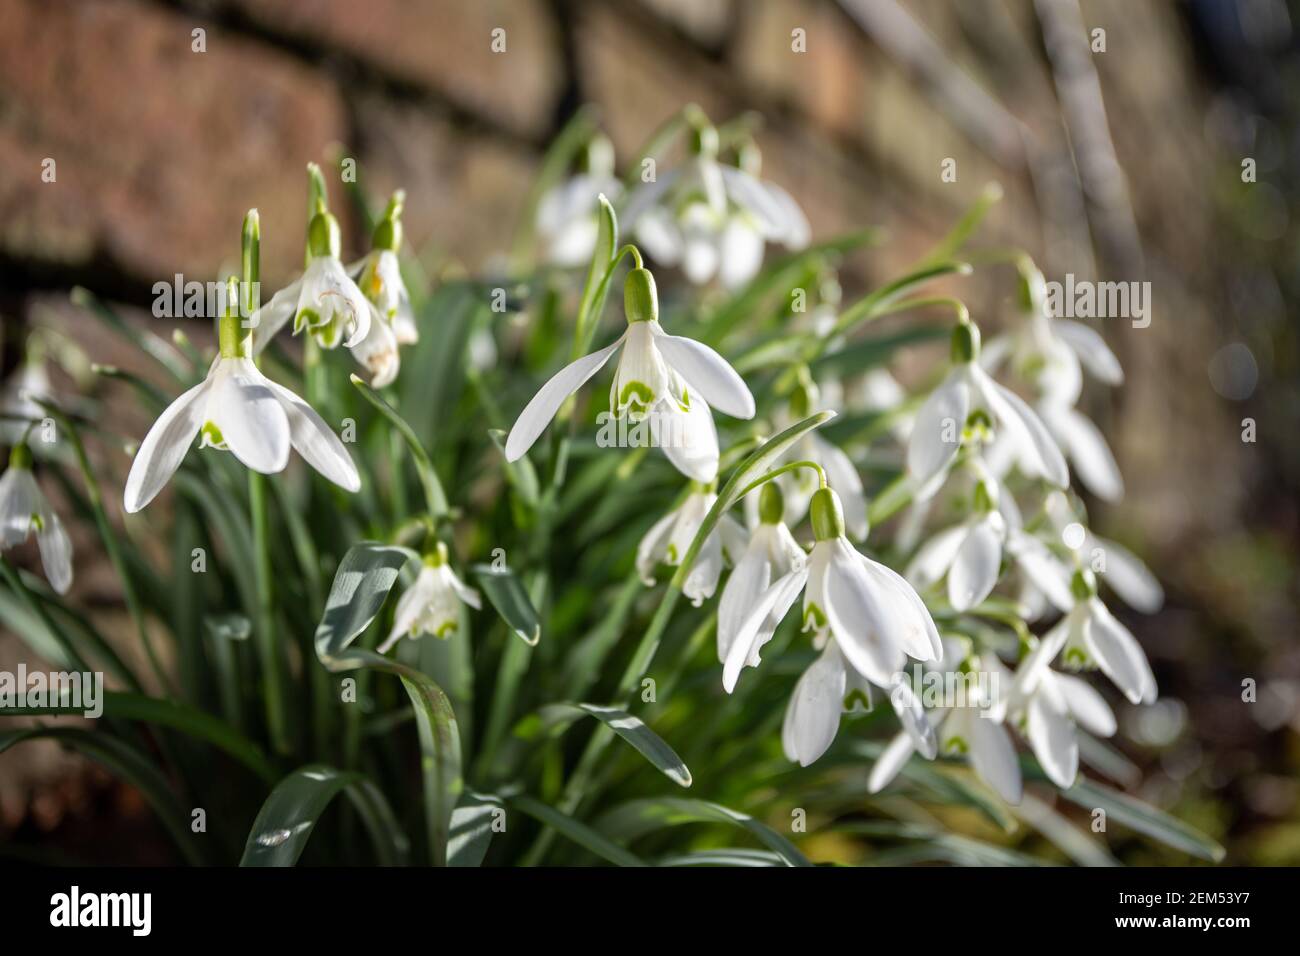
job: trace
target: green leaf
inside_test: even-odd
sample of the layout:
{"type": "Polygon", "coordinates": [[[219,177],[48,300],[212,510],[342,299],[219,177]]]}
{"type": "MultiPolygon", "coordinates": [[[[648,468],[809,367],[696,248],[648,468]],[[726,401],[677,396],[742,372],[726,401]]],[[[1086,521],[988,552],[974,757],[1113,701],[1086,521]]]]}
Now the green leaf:
{"type": "Polygon", "coordinates": [[[990,182],[985,186],[976,200],[948,234],[936,245],[926,257],[925,262],[932,263],[951,258],[957,254],[983,219],[991,207],[1003,198],[1003,189],[997,182],[990,182]]]}
{"type": "Polygon", "coordinates": [[[812,372],[816,379],[827,377],[836,379],[858,374],[888,362],[897,351],[904,347],[933,341],[948,337],[952,331],[948,328],[937,326],[908,327],[886,335],[867,337],[851,342],[839,351],[821,357],[812,364],[812,372]]]}
{"type": "Polygon", "coordinates": [[[904,276],[891,282],[868,294],[841,313],[830,335],[825,336],[822,341],[829,344],[837,336],[848,332],[858,323],[870,320],[884,313],[890,305],[920,286],[948,275],[969,275],[972,271],[971,265],[963,262],[940,262],[932,264],[927,264],[904,276]]]}
{"type": "Polygon", "coordinates": [[[617,261],[616,249],[618,240],[618,228],[617,217],[608,199],[602,194],[599,198],[599,210],[598,237],[578,308],[572,358],[576,359],[587,352],[605,304],[617,261]]]}
{"type": "Polygon", "coordinates": [[[183,383],[188,380],[189,371],[177,350],[168,342],[150,331],[138,329],[130,325],[92,292],[79,285],[71,289],[70,298],[73,304],[86,309],[103,324],[123,339],[153,359],[177,381],[183,383]]]}
{"type": "Polygon", "coordinates": [[[138,789],[159,817],[163,825],[190,864],[200,864],[205,861],[190,829],[188,816],[171,790],[167,780],[147,756],[133,746],[106,733],[63,727],[38,727],[0,734],[0,754],[19,743],[36,739],[51,739],[71,746],[107,768],[113,774],[138,789]]]}
{"type": "Polygon", "coordinates": [[[517,736],[529,737],[539,732],[558,731],[583,716],[591,716],[598,719],[626,741],[667,777],[682,787],[690,787],[692,782],[690,771],[682,760],[665,741],[638,718],[620,709],[595,704],[562,702],[544,707],[533,719],[522,721],[516,731],[517,736]]]}
{"type": "Polygon", "coordinates": [[[425,814],[434,865],[445,865],[452,813],[462,791],[460,738],[454,713],[445,692],[426,674],[368,650],[349,646],[373,622],[405,563],[415,554],[410,549],[367,542],[351,547],[338,567],[315,638],[316,653],[321,663],[334,672],[367,668],[399,676],[415,710],[421,750],[425,814]]]}
{"type": "Polygon", "coordinates": [[[603,817],[596,827],[604,834],[631,840],[665,827],[694,823],[721,823],[743,828],[754,836],[788,866],[812,866],[810,862],[790,841],[767,825],[749,815],[712,802],[687,798],[664,797],[633,800],[618,806],[603,817]]]}
{"type": "Polygon", "coordinates": [[[506,624],[529,646],[536,646],[541,636],[541,621],[522,582],[509,568],[498,569],[486,564],[476,564],[470,568],[493,606],[506,624]]]}
{"type": "Polygon", "coordinates": [[[426,500],[429,515],[436,519],[445,516],[449,510],[445,493],[427,452],[411,427],[402,417],[378,392],[356,375],[352,374],[349,379],[361,393],[392,425],[407,443],[412,455],[426,500]]]}
{"type": "MultiPolygon", "coordinates": [[[[105,691],[102,702],[104,717],[141,721],[153,725],[171,728],[216,746],[244,764],[269,783],[275,779],[275,772],[259,746],[220,719],[176,701],[150,697],[138,693],[105,691]]],[[[6,707],[4,713],[15,715],[52,716],[82,714],[86,708],[61,705],[37,707],[6,707]]]]}
{"type": "Polygon", "coordinates": [[[468,791],[452,814],[450,838],[448,844],[448,867],[477,867],[481,865],[491,841],[494,820],[501,806],[488,797],[468,791]]]}
{"type": "Polygon", "coordinates": [[[764,850],[737,848],[719,848],[685,853],[661,858],[656,865],[663,867],[677,867],[710,866],[770,868],[787,866],[784,860],[779,854],[764,850]]]}
{"type": "Polygon", "coordinates": [[[639,867],[648,865],[644,860],[609,839],[599,832],[564,813],[527,795],[519,794],[506,800],[497,799],[512,806],[554,830],[573,842],[606,860],[619,866],[639,867]]]}
{"type": "Polygon", "coordinates": [[[501,455],[507,479],[525,504],[534,509],[538,506],[541,497],[540,486],[535,467],[526,454],[513,463],[505,458],[504,452],[506,432],[500,429],[489,429],[489,436],[501,455]]]}
{"type": "Polygon", "coordinates": [[[1201,859],[1217,863],[1225,857],[1225,850],[1221,845],[1206,835],[1158,809],[1127,795],[1086,779],[1080,779],[1074,786],[1061,792],[1066,799],[1087,810],[1103,809],[1109,818],[1174,848],[1201,859]]]}
{"type": "Polygon", "coordinates": [[[339,792],[345,792],[358,811],[373,841],[380,865],[393,865],[405,860],[409,846],[381,792],[361,774],[341,771],[325,765],[317,764],[302,767],[284,778],[269,795],[258,814],[249,835],[239,866],[254,867],[286,867],[296,865],[320,816],[339,792]]]}

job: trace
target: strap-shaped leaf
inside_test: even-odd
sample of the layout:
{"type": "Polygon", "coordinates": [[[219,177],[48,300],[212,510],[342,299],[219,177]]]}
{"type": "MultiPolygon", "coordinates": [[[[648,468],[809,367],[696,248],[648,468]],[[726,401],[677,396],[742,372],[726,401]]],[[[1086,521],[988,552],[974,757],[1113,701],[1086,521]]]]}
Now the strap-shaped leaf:
{"type": "Polygon", "coordinates": [[[495,609],[511,630],[530,646],[535,646],[541,638],[541,621],[522,582],[509,568],[498,569],[486,564],[476,564],[470,569],[495,609]]]}
{"type": "Polygon", "coordinates": [[[745,829],[755,836],[764,846],[778,855],[786,866],[812,866],[810,862],[790,841],[767,825],[749,815],[712,802],[687,798],[666,797],[634,800],[618,806],[604,816],[597,825],[597,829],[604,834],[630,840],[665,827],[694,823],[723,823],[745,829]]]}
{"type": "Polygon", "coordinates": [[[251,830],[240,862],[240,866],[283,867],[296,865],[320,816],[338,793],[346,793],[358,811],[373,841],[381,865],[404,863],[409,846],[381,792],[361,774],[341,771],[329,766],[317,764],[300,768],[283,779],[270,794],[260,810],[251,830]]]}
{"type": "Polygon", "coordinates": [[[534,716],[521,722],[516,729],[516,735],[528,737],[540,732],[557,732],[583,716],[592,716],[603,723],[626,741],[672,781],[683,787],[690,787],[692,782],[691,773],[677,753],[657,734],[638,718],[620,709],[595,704],[562,702],[544,707],[534,716]]]}
{"type": "Polygon", "coordinates": [[[1132,797],[1089,780],[1080,779],[1074,786],[1061,792],[1066,799],[1090,811],[1097,809],[1103,809],[1109,818],[1174,848],[1211,862],[1220,862],[1226,853],[1221,845],[1206,835],[1158,809],[1132,797]]]}

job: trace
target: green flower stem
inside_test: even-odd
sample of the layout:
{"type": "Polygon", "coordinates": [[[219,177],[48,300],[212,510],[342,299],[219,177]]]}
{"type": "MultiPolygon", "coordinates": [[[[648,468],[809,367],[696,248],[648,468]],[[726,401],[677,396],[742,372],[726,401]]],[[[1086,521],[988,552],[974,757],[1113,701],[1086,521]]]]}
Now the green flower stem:
{"type": "Polygon", "coordinates": [[[250,522],[252,527],[256,590],[256,621],[254,629],[257,650],[265,682],[264,691],[268,728],[273,748],[277,753],[288,754],[292,749],[289,727],[286,695],[287,681],[285,661],[278,642],[274,594],[274,574],[270,553],[270,527],[265,475],[249,469],[249,492],[250,522]]]}
{"type": "Polygon", "coordinates": [[[820,464],[807,460],[800,460],[779,467],[765,474],[748,485],[741,491],[738,497],[742,498],[765,483],[781,475],[800,469],[809,469],[815,471],[819,478],[819,487],[823,488],[827,487],[827,481],[825,473],[820,464]]]}
{"type": "Polygon", "coordinates": [[[445,493],[427,452],[410,426],[401,416],[380,394],[354,373],[350,378],[351,382],[361,393],[389,422],[405,441],[415,462],[424,492],[429,516],[435,523],[447,517],[449,509],[445,493]]]}
{"type": "Polygon", "coordinates": [[[68,436],[81,472],[86,493],[94,514],[96,525],[108,556],[121,583],[124,599],[153,672],[161,688],[170,693],[176,693],[149,636],[144,617],[144,613],[134,581],[129,572],[117,536],[108,519],[104,506],[102,492],[90,464],[78,431],[69,417],[55,403],[39,398],[34,399],[68,436]]]}

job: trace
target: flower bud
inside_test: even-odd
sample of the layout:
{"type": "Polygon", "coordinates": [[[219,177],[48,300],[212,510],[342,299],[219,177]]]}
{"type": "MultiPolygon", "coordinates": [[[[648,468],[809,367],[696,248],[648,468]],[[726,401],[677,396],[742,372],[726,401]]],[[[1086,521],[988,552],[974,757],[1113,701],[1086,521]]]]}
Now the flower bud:
{"type": "Polygon", "coordinates": [[[717,131],[712,125],[708,123],[693,127],[691,141],[691,151],[694,155],[710,159],[716,158],[719,148],[719,139],[717,131]]]}
{"type": "Polygon", "coordinates": [[[403,237],[401,218],[404,207],[405,192],[399,189],[391,198],[383,217],[377,224],[372,234],[372,246],[376,249],[386,250],[395,252],[400,250],[403,237]]]}
{"type": "Polygon", "coordinates": [[[30,470],[32,466],[32,454],[28,445],[24,442],[20,442],[12,447],[9,459],[9,467],[17,469],[23,469],[30,470]]]}

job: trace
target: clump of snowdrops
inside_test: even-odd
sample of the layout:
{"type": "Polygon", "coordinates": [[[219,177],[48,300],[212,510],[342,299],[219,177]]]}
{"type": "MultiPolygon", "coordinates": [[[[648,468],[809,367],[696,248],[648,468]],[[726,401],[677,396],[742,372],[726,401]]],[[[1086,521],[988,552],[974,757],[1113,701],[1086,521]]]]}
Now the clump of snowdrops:
{"type": "Polygon", "coordinates": [[[883,238],[873,229],[815,241],[795,198],[763,177],[749,117],[716,126],[692,106],[673,118],[617,178],[611,146],[584,110],[555,141],[501,275],[435,282],[403,239],[401,192],[375,214],[363,187],[349,190],[371,241],[347,260],[324,173],[309,166],[309,195],[305,227],[303,274],[261,302],[258,215],[250,211],[217,326],[216,354],[168,328],[133,326],[82,289],[73,298],[140,349],[156,375],[98,367],[104,386],[73,402],[51,393],[40,338],[4,398],[9,465],[0,481],[5,620],[41,658],[68,669],[105,671],[112,691],[94,726],[41,725],[0,735],[0,749],[48,736],[81,750],[143,793],[183,859],[192,863],[675,864],[804,865],[813,861],[1004,863],[1039,855],[1107,863],[1114,836],[1138,831],[1183,852],[1214,858],[1208,839],[1117,788],[1134,768],[1113,744],[1116,707],[1151,704],[1157,685],[1141,646],[1110,608],[1157,609],[1160,585],[1136,556],[1091,532],[1070,471],[1101,499],[1122,495],[1122,481],[1102,434],[1076,408],[1086,374],[1111,387],[1123,374],[1097,330],[1047,315],[1042,276],[1029,258],[967,248],[993,190],[915,267],[854,301],[841,301],[837,265],[883,238]],[[76,563],[64,525],[89,517],[117,574],[143,655],[122,655],[68,594],[76,563]],[[990,342],[961,300],[928,287],[958,285],[975,263],[1003,274],[1016,293],[990,342]],[[888,371],[896,352],[945,342],[930,378],[909,392],[888,371]],[[120,435],[100,398],[122,388],[157,418],[145,435],[120,435]],[[57,515],[39,487],[57,482],[72,513],[57,515]],[[1101,810],[1118,826],[1105,837],[1089,826],[1101,810]],[[127,518],[120,522],[105,503],[120,495],[127,518]]]}

